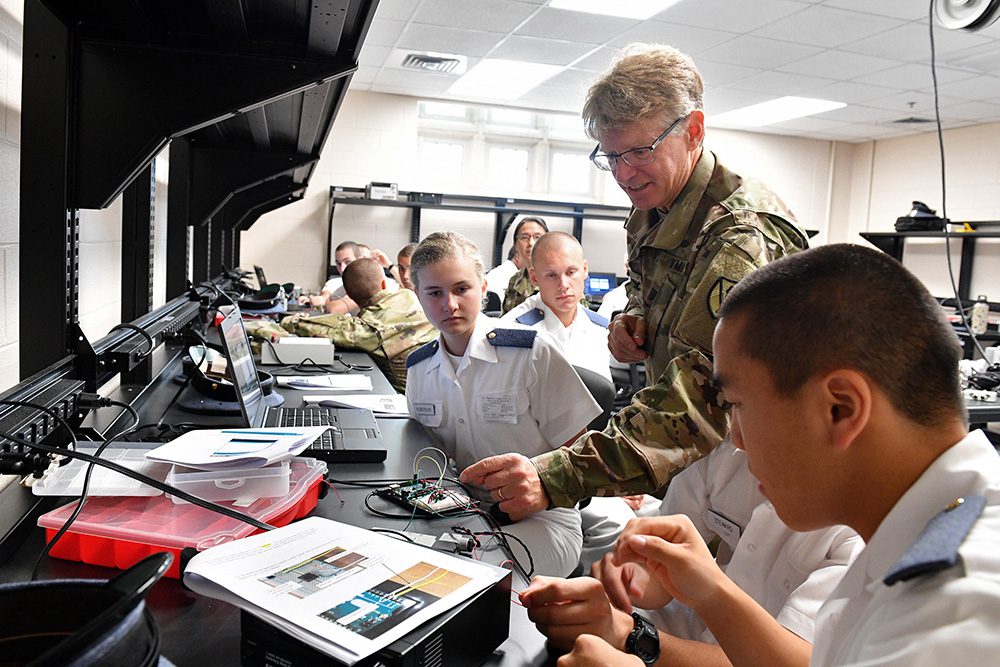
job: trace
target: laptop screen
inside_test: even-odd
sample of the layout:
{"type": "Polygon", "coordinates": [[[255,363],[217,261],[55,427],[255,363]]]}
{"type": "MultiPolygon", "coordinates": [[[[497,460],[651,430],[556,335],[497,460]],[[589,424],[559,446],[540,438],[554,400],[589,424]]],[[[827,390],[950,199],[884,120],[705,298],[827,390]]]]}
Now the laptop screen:
{"type": "Polygon", "coordinates": [[[263,289],[268,284],[263,270],[259,265],[254,265],[255,274],[259,285],[259,289],[263,289]]]}
{"type": "Polygon", "coordinates": [[[584,292],[586,296],[597,296],[602,295],[618,286],[615,274],[609,273],[590,273],[585,281],[584,292]]]}
{"type": "Polygon", "coordinates": [[[253,428],[260,428],[264,426],[267,407],[263,397],[263,393],[239,308],[233,307],[220,324],[223,345],[226,352],[242,410],[248,425],[253,428]]]}

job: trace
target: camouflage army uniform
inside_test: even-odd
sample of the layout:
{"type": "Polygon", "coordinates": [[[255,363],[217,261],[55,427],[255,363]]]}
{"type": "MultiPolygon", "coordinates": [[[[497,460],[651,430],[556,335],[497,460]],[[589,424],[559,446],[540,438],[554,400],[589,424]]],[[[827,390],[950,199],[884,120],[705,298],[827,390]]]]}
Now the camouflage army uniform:
{"type": "MultiPolygon", "coordinates": [[[[538,292],[538,287],[531,282],[528,268],[522,268],[512,276],[507,287],[502,305],[501,315],[505,314],[512,310],[533,295],[538,292]]],[[[585,308],[589,308],[589,302],[586,296],[582,295],[580,302],[585,308]]]]}
{"type": "Polygon", "coordinates": [[[529,297],[536,293],[539,289],[530,280],[528,268],[521,268],[511,278],[505,291],[501,313],[505,314],[522,303],[529,297]]]}
{"type": "Polygon", "coordinates": [[[296,316],[283,320],[282,325],[286,330],[301,336],[326,337],[339,347],[362,350],[370,353],[398,391],[405,391],[406,377],[406,359],[411,351],[437,338],[439,333],[427,320],[414,292],[407,289],[400,289],[395,291],[383,290],[377,293],[369,304],[360,310],[357,316],[327,315],[312,317],[296,316]]]}
{"type": "Polygon", "coordinates": [[[624,312],[645,318],[647,326],[647,378],[655,382],[635,395],[630,405],[614,416],[603,433],[590,432],[573,445],[533,459],[544,485],[555,506],[567,506],[589,496],[624,495],[662,491],[672,476],[713,449],[728,433],[728,406],[712,385],[712,338],[721,301],[733,285],[758,267],[808,246],[807,238],[781,200],[758,182],[742,178],[725,168],[710,151],[705,151],[670,211],[633,211],[626,224],[629,258],[629,304],[624,312]]]}

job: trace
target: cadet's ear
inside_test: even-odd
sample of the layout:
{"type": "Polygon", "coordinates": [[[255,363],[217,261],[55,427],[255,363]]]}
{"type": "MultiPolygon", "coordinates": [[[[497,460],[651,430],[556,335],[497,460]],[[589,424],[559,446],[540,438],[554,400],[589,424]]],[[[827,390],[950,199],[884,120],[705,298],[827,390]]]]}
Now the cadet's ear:
{"type": "Polygon", "coordinates": [[[687,122],[686,120],[685,135],[689,150],[695,150],[703,143],[705,130],[704,123],[704,113],[700,110],[695,110],[690,113],[687,122]]]}
{"type": "Polygon", "coordinates": [[[871,416],[873,398],[871,385],[864,376],[854,370],[840,369],[827,373],[821,384],[827,406],[827,417],[832,443],[837,449],[846,449],[850,446],[867,425],[871,416]]]}
{"type": "Polygon", "coordinates": [[[533,285],[538,286],[538,281],[536,273],[534,267],[530,267],[528,271],[528,275],[530,280],[533,285]]]}

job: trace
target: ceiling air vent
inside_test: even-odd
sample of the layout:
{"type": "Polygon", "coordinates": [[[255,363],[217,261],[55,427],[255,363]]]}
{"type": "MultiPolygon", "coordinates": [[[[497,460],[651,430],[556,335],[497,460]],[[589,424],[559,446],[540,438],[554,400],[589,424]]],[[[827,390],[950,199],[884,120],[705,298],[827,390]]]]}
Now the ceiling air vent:
{"type": "Polygon", "coordinates": [[[410,53],[406,55],[402,63],[402,68],[409,69],[442,73],[451,73],[464,64],[464,59],[460,56],[439,55],[433,54],[410,53]]]}
{"type": "Polygon", "coordinates": [[[909,125],[914,125],[921,124],[930,123],[934,122],[933,119],[918,117],[914,116],[910,116],[890,121],[894,124],[909,125]]]}

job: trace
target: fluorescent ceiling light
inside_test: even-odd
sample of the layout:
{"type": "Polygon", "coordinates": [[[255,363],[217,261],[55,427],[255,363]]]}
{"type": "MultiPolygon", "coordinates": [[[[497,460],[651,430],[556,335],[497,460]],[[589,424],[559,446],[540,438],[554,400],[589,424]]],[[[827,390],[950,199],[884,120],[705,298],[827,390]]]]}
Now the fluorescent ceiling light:
{"type": "Polygon", "coordinates": [[[817,114],[845,107],[845,103],[813,98],[787,96],[733,110],[709,117],[706,121],[709,125],[720,126],[743,127],[758,127],[777,123],[793,119],[817,114]]]}
{"type": "Polygon", "coordinates": [[[563,70],[564,66],[498,59],[483,59],[452,85],[447,92],[452,95],[481,97],[510,100],[517,98],[563,70]]]}
{"type": "Polygon", "coordinates": [[[550,0],[548,7],[559,9],[644,20],[657,14],[680,1],[678,0],[620,0],[616,2],[612,0],[550,0]]]}

